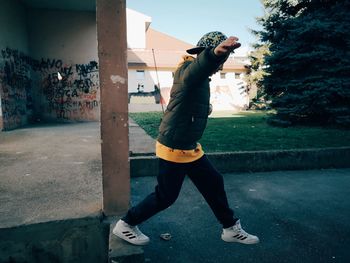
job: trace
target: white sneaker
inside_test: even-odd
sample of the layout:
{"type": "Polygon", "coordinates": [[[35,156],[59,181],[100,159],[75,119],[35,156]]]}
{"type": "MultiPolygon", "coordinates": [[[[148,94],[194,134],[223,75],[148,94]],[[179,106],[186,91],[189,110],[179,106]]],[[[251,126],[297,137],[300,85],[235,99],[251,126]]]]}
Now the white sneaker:
{"type": "Polygon", "coordinates": [[[132,226],[128,224],[122,220],[119,220],[113,229],[113,234],[126,241],[132,244],[137,245],[145,245],[149,243],[150,239],[145,235],[141,232],[137,226],[132,226]]]}
{"type": "Polygon", "coordinates": [[[259,243],[259,238],[256,236],[249,234],[242,229],[240,222],[240,220],[238,220],[233,227],[223,229],[222,235],[221,236],[222,240],[226,241],[227,242],[237,242],[245,244],[254,244],[259,243]]]}

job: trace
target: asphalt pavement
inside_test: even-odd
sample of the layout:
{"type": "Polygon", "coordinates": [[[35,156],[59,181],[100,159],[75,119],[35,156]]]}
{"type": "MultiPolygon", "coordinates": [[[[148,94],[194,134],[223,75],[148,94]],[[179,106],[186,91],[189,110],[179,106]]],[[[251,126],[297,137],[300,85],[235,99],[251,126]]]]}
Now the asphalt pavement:
{"type": "MultiPolygon", "coordinates": [[[[242,227],[250,233],[258,235],[260,239],[260,243],[256,245],[246,245],[234,243],[226,243],[220,239],[221,228],[205,201],[193,185],[190,180],[186,180],[181,193],[174,205],[140,225],[140,229],[151,238],[151,243],[144,248],[146,262],[173,263],[197,262],[208,263],[256,262],[261,263],[311,263],[336,262],[343,263],[350,262],[350,169],[331,169],[327,170],[289,171],[277,172],[224,174],[225,185],[230,205],[241,220],[242,227]],[[160,234],[170,233],[172,238],[168,241],[161,239],[160,234]]],[[[132,178],[132,202],[136,203],[153,190],[156,181],[155,177],[132,178]]]]}

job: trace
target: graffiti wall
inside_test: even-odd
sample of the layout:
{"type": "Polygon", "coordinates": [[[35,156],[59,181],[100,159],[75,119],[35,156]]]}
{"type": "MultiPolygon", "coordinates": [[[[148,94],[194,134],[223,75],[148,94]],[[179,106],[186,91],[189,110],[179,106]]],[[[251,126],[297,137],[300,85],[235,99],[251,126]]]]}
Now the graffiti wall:
{"type": "Polygon", "coordinates": [[[24,125],[32,121],[94,121],[99,119],[100,106],[98,68],[98,64],[95,60],[85,64],[70,64],[58,59],[44,58],[40,60],[35,60],[16,50],[7,48],[1,50],[0,67],[0,89],[2,124],[4,130],[13,129],[24,125]]]}
{"type": "Polygon", "coordinates": [[[42,59],[35,71],[34,84],[41,90],[40,95],[41,118],[45,120],[89,121],[99,120],[99,109],[100,99],[98,71],[98,62],[92,61],[87,64],[65,64],[62,60],[56,59],[42,59]]]}
{"type": "Polygon", "coordinates": [[[2,128],[5,130],[13,129],[17,127],[25,125],[32,118],[33,112],[33,101],[31,93],[32,89],[30,75],[30,68],[28,62],[27,64],[28,59],[24,54],[18,51],[9,49],[8,48],[1,50],[0,61],[0,91],[2,118],[2,128]]]}

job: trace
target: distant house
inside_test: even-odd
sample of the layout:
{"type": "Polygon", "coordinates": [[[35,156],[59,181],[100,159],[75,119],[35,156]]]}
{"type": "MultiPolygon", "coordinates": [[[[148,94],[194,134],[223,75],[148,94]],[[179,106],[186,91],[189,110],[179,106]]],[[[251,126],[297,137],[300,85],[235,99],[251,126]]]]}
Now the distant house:
{"type": "Polygon", "coordinates": [[[134,99],[131,96],[131,102],[136,101],[140,103],[149,103],[156,102],[146,98],[137,100],[137,93],[144,93],[157,92],[156,87],[160,86],[160,88],[163,92],[165,97],[171,87],[173,79],[173,74],[180,60],[186,49],[193,47],[193,46],[187,43],[150,28],[146,32],[146,45],[144,49],[132,49],[128,50],[128,56],[129,92],[135,94],[134,99]]]}
{"type": "MultiPolygon", "coordinates": [[[[162,96],[162,102],[166,104],[168,102],[170,90],[173,79],[173,73],[176,69],[178,64],[181,60],[182,56],[186,54],[186,50],[194,46],[161,32],[155,30],[150,27],[151,18],[138,13],[129,13],[128,27],[136,26],[135,22],[131,21],[131,16],[144,17],[145,41],[139,41],[145,45],[130,46],[128,51],[129,83],[130,103],[158,103],[157,90],[159,84],[162,96]]],[[[236,110],[246,107],[249,103],[245,85],[242,79],[243,75],[246,71],[244,58],[238,58],[230,57],[225,64],[223,71],[212,76],[211,87],[211,102],[214,106],[214,110],[236,110]]],[[[142,19],[133,19],[141,23],[142,19]]]]}

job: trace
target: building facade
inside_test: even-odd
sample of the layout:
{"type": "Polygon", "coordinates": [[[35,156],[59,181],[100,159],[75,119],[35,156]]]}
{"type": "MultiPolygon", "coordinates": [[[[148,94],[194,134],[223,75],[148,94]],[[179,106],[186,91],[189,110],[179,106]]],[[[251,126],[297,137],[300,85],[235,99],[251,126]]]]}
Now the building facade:
{"type": "MultiPolygon", "coordinates": [[[[47,6],[38,6],[38,1],[24,0],[2,0],[0,11],[0,130],[10,130],[33,122],[82,121],[98,121],[100,117],[100,95],[98,69],[96,26],[96,16],[94,1],[86,0],[84,8],[74,8],[62,10],[52,2],[47,1],[47,6]]],[[[127,9],[128,75],[129,103],[167,103],[172,82],[172,75],[186,49],[192,47],[192,45],[152,29],[150,25],[152,21],[150,17],[133,10],[127,9]],[[162,95],[162,100],[159,95],[159,87],[162,95]]],[[[213,76],[212,87],[212,101],[214,109],[223,110],[244,107],[246,98],[241,76],[245,71],[244,62],[230,58],[226,64],[222,73],[213,76]]]]}
{"type": "MultiPolygon", "coordinates": [[[[182,58],[186,54],[186,50],[194,46],[151,28],[148,28],[146,32],[146,41],[145,46],[128,50],[129,74],[129,81],[130,103],[151,103],[158,102],[158,98],[150,98],[158,92],[155,87],[160,87],[162,98],[161,102],[165,104],[168,102],[173,79],[173,74],[182,58]]],[[[222,71],[212,76],[211,87],[211,101],[216,111],[237,110],[247,107],[249,103],[249,99],[243,77],[246,71],[245,65],[247,64],[246,57],[237,57],[231,56],[226,62],[222,71]]]]}

